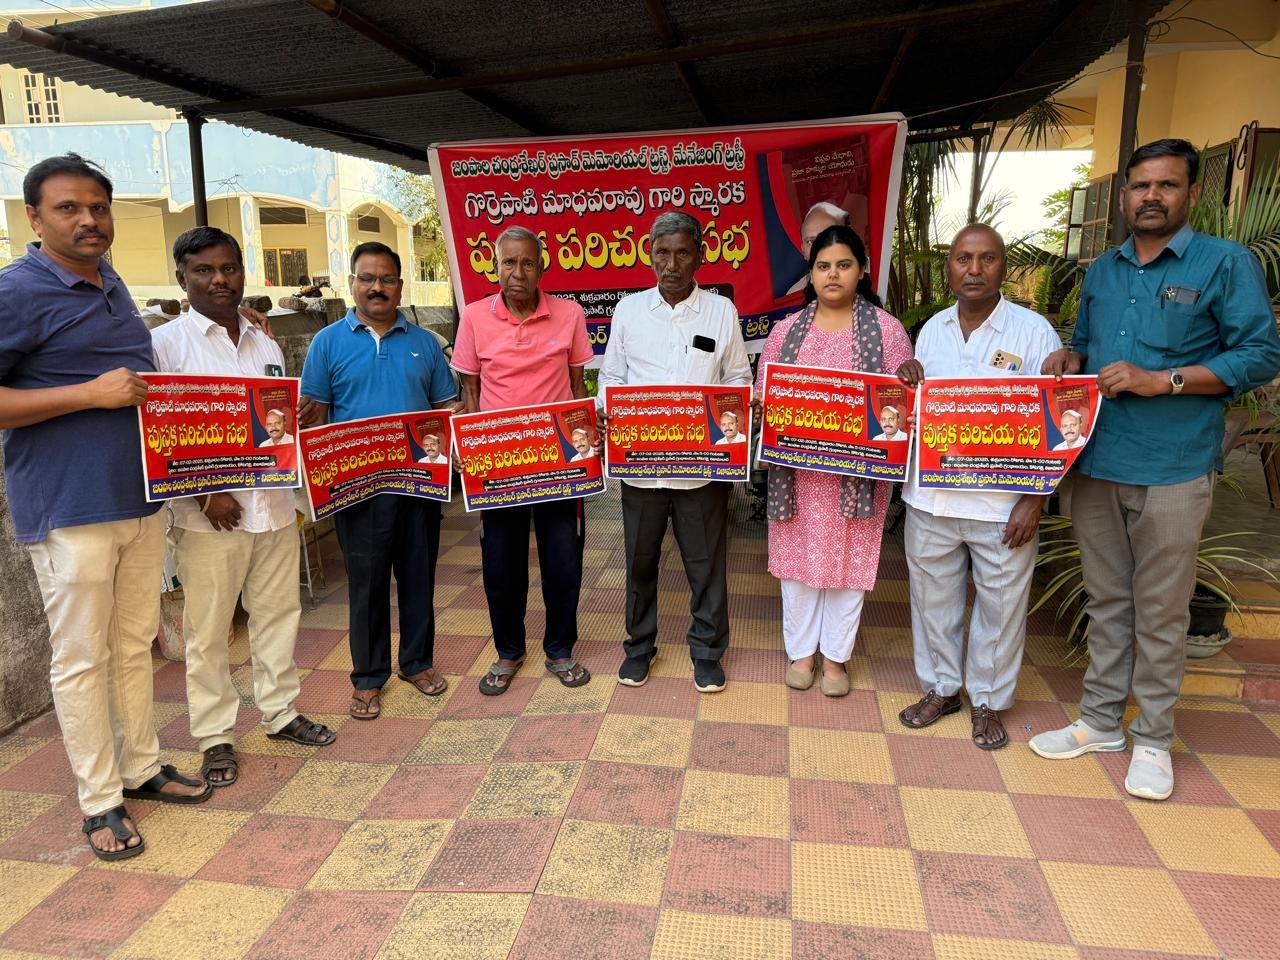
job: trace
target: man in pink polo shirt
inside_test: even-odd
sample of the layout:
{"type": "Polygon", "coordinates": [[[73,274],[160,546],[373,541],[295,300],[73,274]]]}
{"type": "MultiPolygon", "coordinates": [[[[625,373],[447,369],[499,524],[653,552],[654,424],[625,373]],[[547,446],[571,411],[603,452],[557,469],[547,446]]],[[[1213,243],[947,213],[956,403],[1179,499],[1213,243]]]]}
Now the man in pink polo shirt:
{"type": "MultiPolygon", "coordinates": [[[[572,302],[540,292],[538,285],[543,272],[542,246],[537,236],[526,228],[510,226],[495,242],[500,292],[465,306],[461,316],[451,364],[461,377],[464,411],[470,413],[587,397],[582,371],[593,355],[582,309],[572,302]]],[[[546,614],[544,644],[545,666],[567,687],[578,687],[590,681],[590,674],[571,655],[577,639],[577,610],[582,575],[584,524],[581,498],[486,510],[481,513],[483,577],[498,660],[480,682],[480,692],[492,696],[504,693],[523,662],[526,649],[525,624],[528,588],[528,542],[531,519],[536,538],[546,614]]]]}

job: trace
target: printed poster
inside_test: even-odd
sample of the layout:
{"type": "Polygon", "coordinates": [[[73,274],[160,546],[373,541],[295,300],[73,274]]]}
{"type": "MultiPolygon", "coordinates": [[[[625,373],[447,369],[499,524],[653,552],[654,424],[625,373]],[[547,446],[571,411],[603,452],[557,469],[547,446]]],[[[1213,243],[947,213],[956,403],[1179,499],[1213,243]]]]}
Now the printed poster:
{"type": "Polygon", "coordinates": [[[914,392],[895,376],[772,363],[766,364],[759,459],[763,463],[896,482],[906,481],[909,449],[909,415],[914,408],[914,392]]]}
{"type": "Polygon", "coordinates": [[[1052,377],[1035,376],[964,379],[925,379],[918,390],[916,470],[921,488],[1049,494],[1055,489],[1090,439],[1101,407],[1095,376],[1071,376],[1059,381],[1052,377]]]}
{"type": "Polygon", "coordinates": [[[138,408],[146,500],[155,501],[234,490],[295,489],[301,484],[296,436],[297,378],[255,378],[157,373],[144,373],[149,388],[148,399],[138,408]]]}
{"type": "Polygon", "coordinates": [[[451,413],[447,409],[396,414],[335,423],[302,430],[301,449],[305,475],[305,488],[312,521],[327,518],[345,508],[384,493],[390,493],[446,502],[450,501],[452,469],[448,455],[451,441],[451,413]]]}
{"type": "Polygon", "coordinates": [[[604,492],[605,486],[594,399],[582,399],[454,416],[455,445],[462,467],[463,500],[467,511],[585,497],[604,492]]]}
{"type": "Polygon", "coordinates": [[[605,387],[605,399],[609,417],[606,441],[606,475],[611,479],[698,479],[728,481],[746,481],[749,473],[749,439],[751,432],[750,387],[711,385],[626,385],[605,387]]]}

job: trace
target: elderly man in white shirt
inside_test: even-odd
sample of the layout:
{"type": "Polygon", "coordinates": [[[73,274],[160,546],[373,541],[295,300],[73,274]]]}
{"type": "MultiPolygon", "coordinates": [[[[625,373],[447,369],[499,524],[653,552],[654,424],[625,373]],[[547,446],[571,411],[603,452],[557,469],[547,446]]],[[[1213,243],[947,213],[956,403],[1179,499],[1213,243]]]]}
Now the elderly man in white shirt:
{"type": "MultiPolygon", "coordinates": [[[[625,659],[619,669],[620,684],[642,686],[657,652],[657,590],[662,544],[670,518],[691,590],[692,621],[687,635],[697,690],[706,693],[723,690],[726,682],[720,660],[728,646],[727,563],[728,483],[685,479],[625,480],[622,489],[627,576],[625,659]]],[[[701,226],[688,213],[668,212],[657,217],[650,232],[652,265],[658,280],[657,287],[622,298],[615,309],[600,375],[601,397],[606,386],[628,384],[704,384],[749,385],[752,377],[737,312],[730,300],[699,288],[694,278],[702,259],[701,226]]]]}
{"type": "MultiPolygon", "coordinates": [[[[299,554],[292,490],[217,492],[171,501],[173,524],[170,537],[184,594],[187,687],[191,733],[205,757],[201,775],[217,788],[236,781],[239,770],[233,746],[239,698],[228,667],[228,635],[239,597],[247,612],[255,701],[268,737],[321,747],[337,739],[333,731],[302,716],[294,706],[301,684],[293,657],[300,617],[299,554]]],[[[264,329],[240,316],[244,279],[241,250],[236,239],[216,228],[198,227],[181,235],[173,245],[177,280],[189,296],[190,310],[151,333],[158,372],[256,377],[284,368],[281,349],[264,329]]]]}
{"type": "MultiPolygon", "coordinates": [[[[905,548],[909,569],[915,668],[925,697],[900,713],[900,722],[913,729],[927,726],[962,707],[961,686],[969,693],[973,743],[986,751],[1000,748],[1009,741],[998,713],[1011,707],[1023,654],[1027,608],[1043,497],[1030,494],[926,490],[909,480],[902,495],[907,505],[905,548]],[[966,656],[964,614],[969,571],[975,585],[966,656]]],[[[959,302],[929,318],[918,336],[915,358],[898,369],[899,378],[913,387],[925,378],[1014,376],[1024,371],[1038,372],[1046,356],[1062,347],[1060,339],[1046,319],[1001,297],[1001,287],[1007,268],[1003,238],[989,226],[973,223],[955,236],[947,258],[948,281],[959,302]]]]}

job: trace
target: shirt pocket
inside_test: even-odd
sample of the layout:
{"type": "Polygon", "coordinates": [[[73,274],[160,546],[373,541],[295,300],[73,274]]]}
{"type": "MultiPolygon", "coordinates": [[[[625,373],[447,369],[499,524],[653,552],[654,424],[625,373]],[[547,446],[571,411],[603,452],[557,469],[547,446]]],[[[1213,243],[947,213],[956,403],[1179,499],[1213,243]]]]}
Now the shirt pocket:
{"type": "Polygon", "coordinates": [[[1201,346],[1195,342],[1195,329],[1201,308],[1199,304],[1178,304],[1165,301],[1164,307],[1153,312],[1153,321],[1146,326],[1137,338],[1146,353],[1161,361],[1175,361],[1187,359],[1201,351],[1201,346]]]}
{"type": "Polygon", "coordinates": [[[716,383],[720,379],[716,376],[717,368],[717,359],[714,353],[698,349],[690,346],[687,355],[685,380],[689,383],[703,384],[716,383]]]}

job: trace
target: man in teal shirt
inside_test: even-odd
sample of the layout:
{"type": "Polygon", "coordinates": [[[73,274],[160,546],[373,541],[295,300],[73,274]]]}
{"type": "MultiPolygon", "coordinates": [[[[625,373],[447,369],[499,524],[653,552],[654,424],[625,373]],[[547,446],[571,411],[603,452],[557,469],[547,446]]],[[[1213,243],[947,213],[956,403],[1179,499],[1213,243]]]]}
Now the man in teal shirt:
{"type": "Polygon", "coordinates": [[[1210,509],[1214,476],[1222,466],[1223,403],[1270,381],[1280,369],[1280,340],[1259,261],[1243,246],[1195,232],[1187,223],[1189,209],[1199,197],[1197,150],[1186,140],[1164,139],[1138,148],[1129,160],[1119,202],[1132,236],[1097,259],[1086,276],[1072,345],[1045,360],[1043,374],[1096,374],[1105,401],[1091,440],[1077,461],[1070,509],[1081,552],[1091,625],[1080,720],[1063,729],[1037,735],[1029,745],[1039,755],[1056,760],[1126,748],[1122,721],[1130,687],[1140,711],[1130,726],[1135,745],[1124,787],[1133,796],[1160,801],[1172,794],[1173,713],[1183,677],[1184,647],[1201,529],[1210,509]]]}

